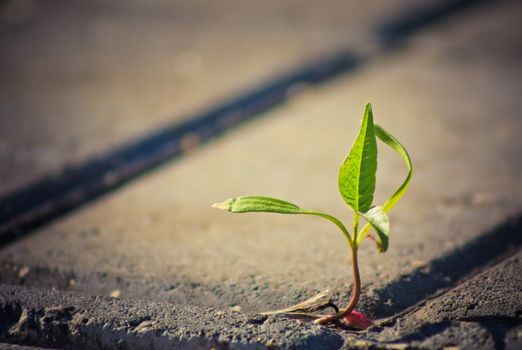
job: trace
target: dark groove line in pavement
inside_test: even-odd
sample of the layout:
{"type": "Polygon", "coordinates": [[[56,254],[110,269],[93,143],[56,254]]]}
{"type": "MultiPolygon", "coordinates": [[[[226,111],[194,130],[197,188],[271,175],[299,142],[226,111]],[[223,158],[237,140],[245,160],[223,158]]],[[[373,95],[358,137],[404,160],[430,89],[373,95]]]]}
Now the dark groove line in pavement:
{"type": "Polygon", "coordinates": [[[466,9],[471,5],[475,5],[482,2],[486,2],[486,0],[460,0],[458,1],[451,1],[441,2],[428,10],[419,12],[414,15],[401,18],[395,21],[391,21],[383,25],[376,30],[377,37],[380,38],[382,46],[387,47],[392,46],[397,43],[430,25],[442,20],[452,14],[454,14],[466,9]]]}
{"type": "Polygon", "coordinates": [[[169,160],[181,155],[188,149],[214,138],[269,109],[286,100],[289,94],[298,86],[319,84],[340,74],[352,71],[364,63],[394,48],[403,40],[431,25],[470,6],[487,0],[455,0],[437,3],[433,6],[391,21],[376,29],[378,42],[376,51],[367,55],[356,54],[357,50],[347,50],[322,59],[305,66],[287,75],[274,80],[230,101],[202,113],[188,118],[183,122],[161,130],[94,158],[80,165],[64,169],[61,173],[41,179],[0,199],[0,245],[5,244],[32,231],[37,228],[120,186],[169,160]]]}

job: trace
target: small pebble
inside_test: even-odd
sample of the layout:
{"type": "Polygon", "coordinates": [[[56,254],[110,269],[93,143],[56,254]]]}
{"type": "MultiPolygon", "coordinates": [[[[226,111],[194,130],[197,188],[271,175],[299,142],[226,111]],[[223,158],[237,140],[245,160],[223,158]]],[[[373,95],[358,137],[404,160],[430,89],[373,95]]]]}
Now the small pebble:
{"type": "Polygon", "coordinates": [[[233,312],[240,312],[241,310],[241,306],[237,305],[229,307],[229,310],[233,312]]]}
{"type": "Polygon", "coordinates": [[[121,294],[120,290],[113,290],[112,292],[111,290],[110,297],[114,298],[118,298],[122,295],[121,294]]]}
{"type": "Polygon", "coordinates": [[[30,268],[26,266],[23,267],[19,270],[18,275],[21,278],[23,278],[29,274],[30,270],[30,268]]]}

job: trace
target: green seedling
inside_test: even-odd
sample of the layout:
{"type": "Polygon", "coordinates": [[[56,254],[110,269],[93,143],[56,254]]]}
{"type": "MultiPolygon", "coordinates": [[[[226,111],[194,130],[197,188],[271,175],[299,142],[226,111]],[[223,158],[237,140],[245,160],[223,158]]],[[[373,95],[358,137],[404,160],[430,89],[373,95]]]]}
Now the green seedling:
{"type": "Polygon", "coordinates": [[[379,125],[374,124],[371,104],[367,103],[358,136],[340,169],[338,180],[338,185],[341,196],[353,212],[352,234],[340,220],[331,215],[318,211],[301,208],[294,204],[278,199],[262,196],[243,196],[229,199],[221,203],[214,204],[213,207],[229,211],[233,213],[258,212],[268,212],[286,214],[302,214],[322,217],[332,222],[340,229],[347,241],[351,252],[354,282],[351,298],[347,306],[334,314],[324,315],[313,315],[316,324],[324,324],[337,322],[343,318],[348,323],[352,320],[357,320],[361,314],[354,310],[361,294],[361,281],[359,272],[357,251],[363,239],[372,227],[375,232],[375,236],[367,235],[375,241],[378,251],[382,253],[388,249],[390,233],[390,224],[387,214],[395,205],[405,192],[412,176],[412,163],[407,151],[392,135],[379,125]],[[390,198],[381,206],[372,204],[376,185],[377,155],[377,139],[390,147],[404,159],[408,169],[408,173],[404,181],[390,198]],[[360,216],[367,222],[359,231],[360,216]]]}

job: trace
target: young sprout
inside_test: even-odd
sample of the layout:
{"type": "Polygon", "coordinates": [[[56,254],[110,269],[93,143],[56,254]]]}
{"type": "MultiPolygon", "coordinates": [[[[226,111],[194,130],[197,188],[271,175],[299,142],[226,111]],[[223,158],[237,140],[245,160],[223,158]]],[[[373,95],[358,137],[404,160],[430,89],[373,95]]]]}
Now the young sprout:
{"type": "Polygon", "coordinates": [[[405,192],[412,176],[412,163],[407,151],[392,135],[380,126],[374,123],[371,104],[367,102],[360,130],[357,138],[340,169],[338,180],[339,192],[346,203],[353,211],[352,234],[340,220],[326,213],[301,208],[294,204],[274,198],[261,196],[243,196],[229,199],[221,203],[215,203],[213,207],[229,211],[233,213],[258,212],[268,212],[286,214],[304,214],[322,217],[334,223],[341,231],[346,239],[351,252],[354,283],[351,298],[347,306],[335,314],[325,315],[314,315],[316,324],[324,324],[337,322],[343,318],[348,324],[360,329],[365,329],[371,325],[371,321],[362,314],[354,310],[358,302],[361,292],[361,283],[358,264],[358,257],[357,252],[362,240],[372,227],[376,234],[375,239],[378,251],[382,253],[388,249],[390,230],[390,224],[387,214],[395,205],[405,192]],[[395,192],[382,206],[372,205],[376,182],[377,158],[377,138],[390,147],[401,156],[407,165],[408,171],[407,177],[399,188],[395,192]],[[360,231],[359,222],[361,216],[367,222],[360,231]]]}

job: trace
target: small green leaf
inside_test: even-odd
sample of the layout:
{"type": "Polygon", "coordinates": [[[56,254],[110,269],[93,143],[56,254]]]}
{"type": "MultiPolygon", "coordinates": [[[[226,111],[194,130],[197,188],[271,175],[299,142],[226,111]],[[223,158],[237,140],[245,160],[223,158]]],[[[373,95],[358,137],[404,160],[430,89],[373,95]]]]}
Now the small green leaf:
{"type": "Polygon", "coordinates": [[[384,210],[387,212],[393,208],[397,202],[402,196],[406,190],[409,185],[413,172],[411,159],[407,151],[404,147],[399,141],[383,128],[379,125],[375,125],[375,132],[377,137],[383,142],[389,146],[394,150],[402,157],[406,164],[408,169],[408,173],[406,178],[402,184],[391,197],[387,200],[383,206],[384,210]]]}
{"type": "Polygon", "coordinates": [[[340,220],[328,214],[317,211],[303,209],[294,204],[278,199],[262,196],[242,196],[238,197],[232,198],[220,203],[213,204],[212,207],[228,211],[234,213],[259,212],[266,212],[286,214],[302,214],[322,217],[334,223],[339,228],[340,228],[350,244],[353,244],[350,234],[340,220]]]}
{"type": "Polygon", "coordinates": [[[377,164],[377,148],[373,120],[373,115],[370,103],[367,103],[359,134],[349,153],[340,169],[339,176],[339,189],[342,196],[346,203],[356,212],[364,212],[368,210],[372,204],[375,188],[377,164]]]}
{"type": "Polygon", "coordinates": [[[390,230],[390,223],[385,211],[381,206],[374,206],[364,213],[360,213],[371,225],[375,230],[377,234],[377,244],[379,252],[384,252],[388,249],[388,245],[390,230]]]}
{"type": "Polygon", "coordinates": [[[234,213],[257,212],[269,212],[289,214],[299,214],[305,211],[296,205],[285,201],[269,197],[261,196],[243,196],[241,197],[231,198],[221,203],[217,203],[211,206],[216,208],[229,211],[234,213]]]}
{"type": "MultiPolygon", "coordinates": [[[[401,143],[386,130],[377,124],[375,124],[375,134],[379,139],[390,147],[402,157],[406,164],[408,171],[408,173],[404,181],[401,185],[389,199],[385,203],[382,207],[384,212],[387,213],[391,210],[402,196],[408,187],[412,176],[412,164],[411,159],[407,151],[401,143]]],[[[369,223],[361,230],[357,237],[357,246],[361,244],[362,239],[371,227],[371,223],[369,223]]],[[[378,247],[381,252],[385,251],[388,245],[384,246],[378,247]],[[382,247],[385,250],[381,250],[382,247]]]]}

